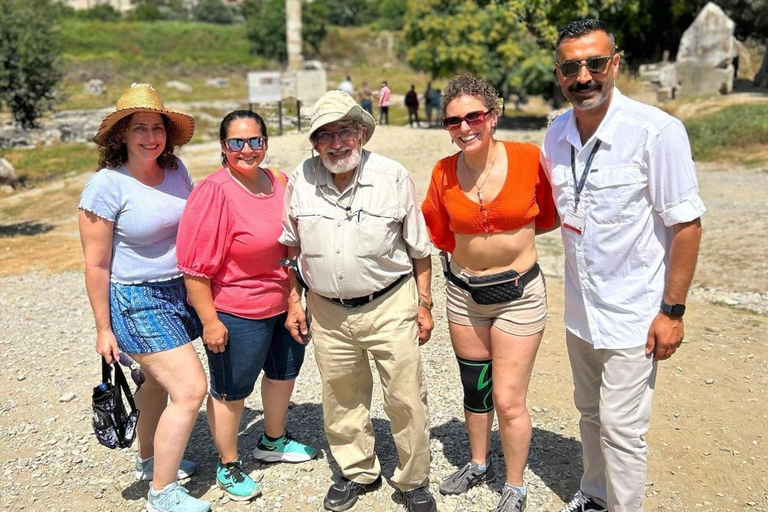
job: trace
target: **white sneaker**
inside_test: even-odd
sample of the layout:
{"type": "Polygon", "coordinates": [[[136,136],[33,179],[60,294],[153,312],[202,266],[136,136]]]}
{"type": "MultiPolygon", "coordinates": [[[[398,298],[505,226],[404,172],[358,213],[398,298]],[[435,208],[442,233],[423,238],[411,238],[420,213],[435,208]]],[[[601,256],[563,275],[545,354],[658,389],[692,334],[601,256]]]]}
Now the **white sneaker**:
{"type": "Polygon", "coordinates": [[[162,491],[156,492],[151,489],[148,493],[146,509],[147,512],[206,512],[210,511],[210,503],[193,497],[188,494],[188,490],[174,482],[165,487],[162,491]]]}
{"type": "MultiPolygon", "coordinates": [[[[140,481],[150,481],[153,479],[154,461],[154,457],[150,457],[146,459],[141,459],[137,453],[135,459],[135,470],[134,474],[136,479],[140,481]]],[[[196,463],[188,460],[182,459],[180,465],[177,475],[178,480],[188,478],[196,471],[196,463]]]]}

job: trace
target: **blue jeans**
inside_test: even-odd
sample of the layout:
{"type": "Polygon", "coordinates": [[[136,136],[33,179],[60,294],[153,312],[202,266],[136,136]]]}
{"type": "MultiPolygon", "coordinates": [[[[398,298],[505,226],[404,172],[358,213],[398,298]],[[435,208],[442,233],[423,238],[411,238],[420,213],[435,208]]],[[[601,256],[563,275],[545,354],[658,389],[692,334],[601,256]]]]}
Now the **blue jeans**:
{"type": "Polygon", "coordinates": [[[224,324],[228,331],[228,339],[224,352],[214,353],[206,348],[211,384],[210,394],[213,398],[223,401],[234,401],[244,399],[252,393],[257,379],[262,370],[267,378],[274,380],[291,380],[297,378],[304,359],[305,347],[295,341],[285,327],[286,313],[260,320],[247,319],[221,312],[217,312],[219,320],[224,324]]]}

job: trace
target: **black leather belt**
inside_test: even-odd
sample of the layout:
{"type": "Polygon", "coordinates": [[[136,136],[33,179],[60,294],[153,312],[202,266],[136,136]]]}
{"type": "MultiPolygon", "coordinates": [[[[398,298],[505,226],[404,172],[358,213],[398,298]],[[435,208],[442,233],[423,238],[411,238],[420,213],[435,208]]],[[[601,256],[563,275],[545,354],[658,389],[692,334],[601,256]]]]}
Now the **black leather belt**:
{"type": "Polygon", "coordinates": [[[349,299],[333,298],[323,297],[323,298],[347,308],[356,308],[365,305],[382,296],[393,289],[405,279],[411,275],[409,272],[408,274],[404,274],[399,277],[393,282],[384,288],[369,295],[349,299]]]}

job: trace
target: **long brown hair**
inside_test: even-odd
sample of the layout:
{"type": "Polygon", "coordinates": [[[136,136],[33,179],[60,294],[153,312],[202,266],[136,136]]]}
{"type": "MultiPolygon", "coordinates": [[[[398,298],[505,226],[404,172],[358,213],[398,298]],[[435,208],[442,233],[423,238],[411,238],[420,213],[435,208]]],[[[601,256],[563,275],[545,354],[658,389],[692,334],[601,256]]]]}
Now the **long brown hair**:
{"type": "MultiPolygon", "coordinates": [[[[99,169],[105,168],[114,169],[119,167],[127,161],[128,156],[127,147],[124,141],[124,135],[131,118],[135,114],[131,114],[117,121],[108,133],[106,144],[99,147],[99,169]]],[[[173,152],[173,147],[170,146],[171,136],[166,136],[166,145],[161,154],[157,158],[157,162],[160,167],[174,170],[178,169],[178,158],[173,152]]],[[[172,125],[165,116],[161,114],[166,131],[170,131],[172,125]]]]}

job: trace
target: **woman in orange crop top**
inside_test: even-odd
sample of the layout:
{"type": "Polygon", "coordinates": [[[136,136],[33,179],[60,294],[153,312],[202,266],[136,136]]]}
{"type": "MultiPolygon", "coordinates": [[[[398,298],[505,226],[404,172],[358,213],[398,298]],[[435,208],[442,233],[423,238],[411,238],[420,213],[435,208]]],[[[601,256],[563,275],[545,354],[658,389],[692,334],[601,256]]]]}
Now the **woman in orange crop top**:
{"type": "Polygon", "coordinates": [[[496,478],[490,452],[490,434],[496,408],[500,427],[507,481],[497,510],[522,510],[527,496],[523,480],[531,436],[531,424],[526,402],[528,383],[545,324],[547,311],[545,282],[538,266],[534,239],[536,233],[554,229],[556,216],[550,187],[539,163],[539,149],[532,144],[498,141],[494,138],[499,114],[498,95],[492,86],[483,80],[467,75],[453,77],[442,93],[441,104],[442,123],[460,151],[439,161],[435,166],[423,210],[432,241],[445,255],[451,255],[447,284],[447,313],[452,344],[457,357],[464,394],[464,408],[471,449],[471,461],[444,481],[439,491],[444,494],[461,494],[476,484],[496,478]],[[487,286],[471,291],[472,280],[494,285],[490,294],[487,286]]]}

